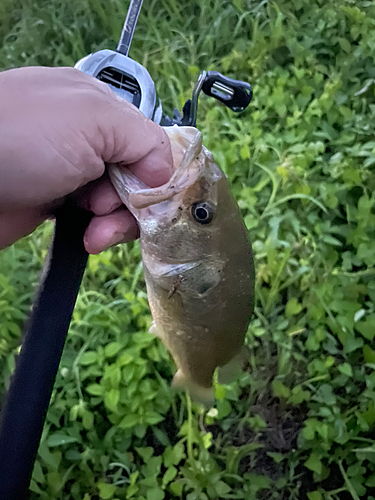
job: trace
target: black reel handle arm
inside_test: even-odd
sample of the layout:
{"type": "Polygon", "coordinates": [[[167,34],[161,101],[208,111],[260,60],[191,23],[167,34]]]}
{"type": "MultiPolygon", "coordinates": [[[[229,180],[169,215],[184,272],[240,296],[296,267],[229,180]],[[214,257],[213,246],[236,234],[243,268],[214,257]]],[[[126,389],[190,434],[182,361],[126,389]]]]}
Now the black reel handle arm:
{"type": "Polygon", "coordinates": [[[219,101],[233,111],[237,112],[241,112],[245,110],[251,101],[253,93],[250,83],[229,78],[216,71],[203,71],[199,76],[194,88],[191,99],[187,100],[184,106],[182,118],[179,111],[176,108],[172,119],[165,115],[162,118],[161,125],[168,126],[176,125],[181,126],[191,126],[196,127],[198,100],[200,92],[203,91],[207,96],[212,97],[219,101]]]}
{"type": "Polygon", "coordinates": [[[242,112],[248,106],[252,99],[252,88],[250,83],[229,78],[215,71],[209,71],[202,85],[203,92],[208,96],[214,97],[235,112],[242,112]]]}

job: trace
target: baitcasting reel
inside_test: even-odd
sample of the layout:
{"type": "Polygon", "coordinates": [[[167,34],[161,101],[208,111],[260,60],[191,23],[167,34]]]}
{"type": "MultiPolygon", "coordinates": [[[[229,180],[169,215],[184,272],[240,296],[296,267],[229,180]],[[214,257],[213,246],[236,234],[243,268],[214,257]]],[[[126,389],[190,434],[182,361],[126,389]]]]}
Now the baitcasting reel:
{"type": "Polygon", "coordinates": [[[131,2],[118,46],[117,51],[107,50],[102,50],[87,56],[76,63],[76,68],[108,84],[115,93],[133,104],[148,118],[163,126],[196,126],[198,98],[201,90],[207,95],[215,98],[234,111],[241,112],[247,107],[252,98],[252,89],[250,84],[242,81],[233,80],[214,71],[207,72],[203,71],[200,75],[192,93],[192,99],[185,103],[182,116],[176,108],[173,118],[163,115],[162,104],[156,94],[155,85],[148,71],[140,64],[129,57],[128,53],[143,0],[131,0],[131,2]]]}

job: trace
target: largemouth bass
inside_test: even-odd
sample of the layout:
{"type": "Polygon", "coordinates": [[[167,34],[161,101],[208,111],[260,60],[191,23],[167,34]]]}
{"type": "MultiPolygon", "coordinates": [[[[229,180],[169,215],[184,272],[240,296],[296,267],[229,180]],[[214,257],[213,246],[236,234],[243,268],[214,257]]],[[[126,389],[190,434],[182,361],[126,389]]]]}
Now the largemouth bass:
{"type": "Polygon", "coordinates": [[[192,127],[175,127],[165,127],[171,142],[175,170],[169,182],[159,188],[149,188],[125,168],[114,165],[109,167],[111,179],[123,202],[138,221],[140,228],[140,243],[149,303],[153,319],[150,332],[159,337],[171,354],[178,368],[172,385],[186,388],[194,399],[206,405],[212,404],[214,399],[213,375],[216,368],[225,371],[233,359],[240,353],[253,309],[254,301],[254,271],[252,253],[245,226],[236,202],[230,191],[228,180],[223,172],[214,161],[212,155],[202,144],[200,131],[192,127]]]}

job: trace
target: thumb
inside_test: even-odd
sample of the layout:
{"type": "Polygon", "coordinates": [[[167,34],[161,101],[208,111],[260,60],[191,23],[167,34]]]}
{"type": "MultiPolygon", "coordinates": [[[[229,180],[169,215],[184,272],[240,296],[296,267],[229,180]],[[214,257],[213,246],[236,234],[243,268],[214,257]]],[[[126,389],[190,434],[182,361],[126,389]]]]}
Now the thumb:
{"type": "Polygon", "coordinates": [[[122,164],[131,169],[138,178],[151,187],[159,186],[167,182],[172,175],[173,163],[171,147],[169,138],[163,128],[145,117],[135,106],[120,98],[106,86],[110,102],[97,120],[99,130],[100,140],[95,140],[94,148],[102,148],[96,153],[101,156],[104,162],[122,164]]]}

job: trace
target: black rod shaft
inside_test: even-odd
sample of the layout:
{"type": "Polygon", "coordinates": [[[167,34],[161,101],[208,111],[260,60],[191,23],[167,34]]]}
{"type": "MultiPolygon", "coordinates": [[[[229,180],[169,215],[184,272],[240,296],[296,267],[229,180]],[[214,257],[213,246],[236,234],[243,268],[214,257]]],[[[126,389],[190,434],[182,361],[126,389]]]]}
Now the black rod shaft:
{"type": "Polygon", "coordinates": [[[57,213],[55,231],[51,251],[46,263],[43,280],[30,317],[9,389],[5,399],[0,418],[0,500],[23,500],[29,497],[29,485],[48,407],[66,336],[87,260],[88,255],[83,246],[83,235],[90,218],[89,213],[65,206],[57,213]]]}
{"type": "Polygon", "coordinates": [[[117,47],[117,51],[126,56],[128,56],[129,51],[135,29],[140,11],[142,6],[143,0],[131,0],[121,35],[120,40],[117,47]]]}

